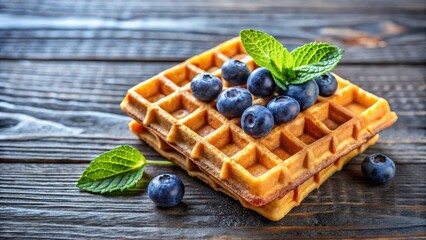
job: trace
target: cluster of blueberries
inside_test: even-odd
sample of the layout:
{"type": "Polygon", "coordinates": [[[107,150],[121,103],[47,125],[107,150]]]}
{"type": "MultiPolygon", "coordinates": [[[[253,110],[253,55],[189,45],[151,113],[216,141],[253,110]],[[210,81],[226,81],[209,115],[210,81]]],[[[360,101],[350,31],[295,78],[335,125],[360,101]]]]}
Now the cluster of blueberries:
{"type": "Polygon", "coordinates": [[[190,88],[194,97],[205,102],[210,102],[217,98],[217,102],[216,107],[219,112],[228,118],[241,117],[241,126],[245,132],[255,138],[259,138],[268,134],[272,129],[275,123],[279,124],[287,122],[295,118],[299,112],[304,110],[315,103],[319,95],[325,97],[330,96],[337,90],[337,82],[333,75],[328,73],[301,84],[289,84],[286,91],[278,88],[270,71],[265,68],[258,68],[251,72],[245,63],[234,59],[228,59],[222,66],[222,76],[225,81],[237,87],[233,87],[229,88],[222,92],[222,81],[217,77],[209,73],[202,73],[197,75],[192,79],[190,88]],[[252,105],[252,95],[262,98],[272,96],[277,91],[279,95],[268,102],[266,107],[259,105],[252,105]],[[247,90],[238,86],[247,84],[247,90]]]}

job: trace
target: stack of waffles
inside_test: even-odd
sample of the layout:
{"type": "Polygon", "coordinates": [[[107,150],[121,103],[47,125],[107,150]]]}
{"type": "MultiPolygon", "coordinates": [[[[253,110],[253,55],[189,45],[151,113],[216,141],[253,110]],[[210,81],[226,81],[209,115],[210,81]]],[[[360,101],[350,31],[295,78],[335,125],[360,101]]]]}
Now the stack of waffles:
{"type": "MultiPolygon", "coordinates": [[[[189,174],[202,180],[218,191],[223,192],[241,202],[244,207],[249,208],[274,221],[282,219],[293,207],[297,205],[313,190],[318,187],[335,172],[341,169],[350,159],[363,151],[378,140],[377,133],[393,124],[398,117],[391,111],[387,101],[368,92],[334,74],[338,83],[338,88],[334,95],[325,98],[320,96],[315,104],[302,112],[293,120],[284,124],[276,125],[268,135],[259,139],[252,138],[242,130],[239,118],[229,119],[219,113],[216,108],[216,102],[207,103],[197,100],[190,92],[190,81],[196,74],[208,72],[221,78],[221,65],[230,58],[241,60],[252,70],[258,67],[250,56],[246,54],[239,38],[234,38],[161,73],[131,88],[121,104],[121,108],[134,119],[130,124],[130,130],[165,157],[186,170],[189,174]]],[[[271,98],[254,98],[253,105],[266,105],[271,98]]],[[[225,89],[231,86],[222,80],[225,89]]]]}

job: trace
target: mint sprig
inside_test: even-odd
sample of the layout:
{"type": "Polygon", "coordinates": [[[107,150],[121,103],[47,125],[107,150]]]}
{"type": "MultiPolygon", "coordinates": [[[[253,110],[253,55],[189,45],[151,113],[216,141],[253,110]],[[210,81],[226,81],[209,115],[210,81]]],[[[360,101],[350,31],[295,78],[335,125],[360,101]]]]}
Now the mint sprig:
{"type": "Polygon", "coordinates": [[[283,45],[272,36],[257,30],[249,29],[240,31],[241,41],[247,53],[252,56],[257,65],[264,67],[270,70],[277,85],[281,88],[285,90],[289,84],[301,84],[308,81],[313,78],[324,74],[332,70],[339,63],[344,51],[340,48],[324,42],[320,43],[312,42],[297,48],[290,53],[283,45]]]}
{"type": "Polygon", "coordinates": [[[93,160],[89,165],[80,178],[77,184],[77,187],[88,192],[99,193],[106,193],[121,190],[121,191],[129,189],[135,186],[142,177],[144,172],[145,165],[175,165],[171,162],[167,161],[152,161],[146,160],[144,156],[136,149],[130,146],[124,145],[102,154],[93,160]]]}

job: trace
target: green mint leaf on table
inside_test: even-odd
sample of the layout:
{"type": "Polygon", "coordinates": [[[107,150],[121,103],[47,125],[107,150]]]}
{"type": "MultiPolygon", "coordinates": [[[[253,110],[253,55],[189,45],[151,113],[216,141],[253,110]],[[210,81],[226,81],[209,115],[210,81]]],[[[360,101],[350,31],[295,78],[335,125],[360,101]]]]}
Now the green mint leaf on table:
{"type": "Polygon", "coordinates": [[[152,161],[146,160],[144,156],[135,148],[125,145],[104,153],[94,159],[83,173],[77,184],[77,187],[83,190],[95,193],[107,193],[119,190],[123,191],[134,187],[143,176],[144,169],[147,164],[158,165],[173,165],[173,163],[166,161],[152,161]]]}
{"type": "Polygon", "coordinates": [[[301,84],[310,80],[315,77],[322,75],[331,70],[338,64],[343,54],[343,50],[327,43],[319,43],[313,42],[300,47],[290,53],[282,44],[273,37],[267,34],[257,30],[248,29],[240,32],[241,41],[247,53],[252,56],[257,65],[264,67],[270,70],[277,85],[281,88],[285,90],[288,84],[301,84]]]}

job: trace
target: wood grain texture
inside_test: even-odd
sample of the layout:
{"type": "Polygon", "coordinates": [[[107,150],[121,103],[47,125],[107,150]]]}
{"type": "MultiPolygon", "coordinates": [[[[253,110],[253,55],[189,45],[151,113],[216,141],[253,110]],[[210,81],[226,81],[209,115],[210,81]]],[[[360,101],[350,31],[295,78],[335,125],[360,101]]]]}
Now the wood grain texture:
{"type": "Polygon", "coordinates": [[[229,3],[228,1],[201,2],[197,4],[190,2],[175,4],[168,2],[153,3],[149,1],[143,2],[136,1],[129,4],[94,2],[80,2],[69,4],[58,4],[48,1],[43,6],[34,6],[35,3],[12,3],[3,3],[4,13],[0,15],[0,58],[5,59],[107,60],[112,61],[130,60],[135,61],[181,61],[216,45],[221,42],[237,35],[242,28],[255,28],[264,30],[275,36],[290,49],[313,40],[325,40],[344,47],[347,51],[341,63],[398,63],[421,64],[426,63],[424,54],[426,37],[423,31],[425,16],[420,14],[425,7],[420,1],[413,1],[406,4],[376,2],[365,4],[347,1],[337,4],[314,1],[302,4],[295,1],[282,3],[272,1],[260,4],[254,1],[244,4],[229,3]],[[126,16],[117,16],[109,13],[112,11],[126,16]],[[373,48],[364,48],[365,44],[372,44],[373,48]],[[299,9],[306,9],[302,16],[299,9]],[[100,9],[93,12],[93,8],[100,9]]]}
{"type": "Polygon", "coordinates": [[[182,238],[245,239],[280,239],[297,238],[332,239],[336,238],[391,239],[424,238],[426,234],[426,73],[425,0],[358,0],[261,1],[251,0],[242,2],[223,0],[188,1],[108,0],[20,1],[0,0],[0,239],[114,239],[121,238],[178,239],[182,238]],[[400,118],[396,124],[382,133],[380,141],[361,155],[306,198],[304,202],[281,221],[271,222],[187,175],[180,168],[148,167],[146,181],[157,174],[169,172],[179,175],[185,183],[186,193],[183,203],[172,209],[157,209],[149,200],[144,190],[127,193],[121,196],[102,196],[79,191],[75,186],[77,180],[93,157],[118,145],[128,144],[137,147],[149,159],[164,159],[129,132],[127,125],[129,119],[118,106],[128,88],[190,57],[237,35],[240,29],[251,27],[263,30],[275,36],[290,49],[313,40],[327,41],[345,48],[344,59],[334,72],[371,92],[387,99],[400,118]],[[385,186],[371,186],[361,177],[360,164],[366,155],[378,152],[385,153],[396,161],[397,176],[385,186]]]}
{"type": "MultiPolygon", "coordinates": [[[[60,35],[54,38],[14,38],[4,37],[0,38],[0,59],[21,59],[46,60],[50,59],[63,60],[71,60],[134,61],[182,61],[213,47],[222,42],[238,35],[240,29],[251,27],[267,30],[265,26],[256,27],[251,25],[244,26],[239,25],[224,29],[229,32],[217,35],[221,28],[210,33],[187,34],[187,39],[170,39],[170,36],[181,34],[168,31],[163,31],[159,33],[154,32],[152,38],[139,38],[138,35],[145,35],[137,32],[114,30],[105,31],[97,30],[77,30],[78,35],[88,35],[93,37],[87,38],[68,38],[60,35]],[[131,36],[128,38],[115,38],[121,33],[131,36]],[[106,37],[102,37],[104,32],[106,37]]],[[[425,37],[422,32],[407,33],[396,36],[382,37],[387,47],[379,48],[366,48],[358,46],[350,46],[343,43],[339,37],[329,36],[318,31],[321,27],[315,26],[308,26],[296,27],[299,29],[279,29],[279,31],[287,37],[278,37],[290,50],[311,41],[328,41],[345,48],[345,56],[341,62],[345,64],[369,63],[386,64],[404,63],[409,64],[422,64],[426,62],[424,57],[425,45],[423,44],[425,37]],[[292,33],[298,33],[298,36],[291,37],[292,33]]],[[[62,34],[67,35],[69,31],[44,30],[44,35],[62,34]]],[[[1,31],[0,36],[19,35],[16,31],[1,31]]],[[[370,25],[370,21],[366,21],[365,25],[370,25]]],[[[208,26],[199,26],[204,30],[208,26]]],[[[332,31],[341,31],[338,27],[332,31]]],[[[291,19],[284,19],[281,21],[288,21],[291,19]]],[[[72,36],[76,31],[71,31],[72,36]]],[[[357,16],[361,18],[366,16],[357,16]]],[[[239,22],[239,20],[230,20],[239,22]]]]}
{"type": "Polygon", "coordinates": [[[240,206],[238,202],[214,191],[199,181],[186,175],[184,171],[177,168],[148,167],[147,174],[156,175],[165,171],[177,174],[181,177],[186,187],[186,194],[182,203],[178,207],[170,209],[156,208],[150,201],[144,191],[138,192],[131,196],[103,196],[80,192],[74,185],[86,164],[1,164],[0,188],[0,220],[8,223],[1,226],[0,237],[12,237],[18,235],[27,238],[63,238],[98,238],[104,236],[111,238],[135,238],[147,236],[158,238],[172,239],[186,237],[195,239],[202,238],[234,236],[256,238],[265,237],[279,239],[285,237],[317,236],[317,230],[322,229],[320,237],[325,239],[338,236],[361,238],[368,238],[376,236],[402,238],[422,235],[426,226],[426,210],[423,205],[426,194],[424,182],[419,182],[420,174],[426,170],[425,165],[397,165],[398,173],[395,179],[383,186],[373,186],[366,183],[360,175],[360,157],[331,178],[318,190],[309,195],[302,204],[281,221],[271,222],[255,213],[240,206]],[[17,232],[25,227],[26,232],[17,232]]]}
{"type": "MultiPolygon", "coordinates": [[[[192,56],[200,53],[215,46],[219,43],[238,35],[238,30],[235,34],[224,37],[215,37],[216,41],[206,42],[179,41],[173,40],[157,40],[119,39],[115,40],[111,39],[30,39],[18,39],[14,40],[10,39],[0,40],[0,59],[9,60],[21,59],[36,60],[82,60],[105,61],[144,61],[148,62],[153,61],[183,61],[192,56]]],[[[353,47],[340,44],[336,44],[346,49],[345,56],[342,60],[342,64],[396,64],[400,63],[405,64],[414,64],[418,65],[426,62],[423,52],[426,50],[425,46],[416,43],[408,43],[411,45],[395,46],[388,46],[382,49],[368,49],[355,46],[353,47]]],[[[301,41],[300,44],[287,44],[288,49],[293,49],[297,46],[303,45],[309,41],[301,41]]]]}
{"type": "Polygon", "coordinates": [[[46,0],[41,4],[37,2],[29,1],[13,1],[1,0],[0,5],[2,12],[12,14],[35,14],[45,16],[62,16],[66,14],[81,16],[99,16],[113,18],[129,18],[146,14],[173,14],[176,16],[183,16],[201,14],[211,12],[227,15],[237,12],[250,14],[267,12],[272,13],[279,12],[306,12],[333,13],[338,12],[351,13],[368,12],[378,14],[393,12],[393,13],[410,12],[416,14],[420,14],[426,7],[424,1],[420,0],[407,0],[403,2],[396,0],[377,0],[373,1],[365,0],[354,1],[348,0],[327,0],[307,1],[289,0],[284,2],[280,2],[272,0],[265,0],[261,2],[254,0],[249,0],[242,2],[238,2],[223,0],[208,0],[200,2],[187,0],[176,2],[172,0],[156,1],[127,0],[125,5],[119,0],[111,0],[107,1],[97,0],[88,1],[80,0],[58,2],[54,0],[46,0]]]}
{"type": "MultiPolygon", "coordinates": [[[[120,110],[119,105],[128,88],[153,75],[176,64],[177,63],[132,63],[85,62],[1,61],[0,66],[0,119],[0,161],[60,162],[65,161],[87,162],[99,154],[117,145],[128,144],[138,146],[149,158],[159,159],[159,155],[151,150],[130,133],[126,124],[131,120],[120,110]]],[[[376,150],[395,154],[401,162],[410,162],[412,158],[424,163],[426,150],[424,124],[426,120],[426,83],[423,67],[399,66],[350,66],[339,66],[335,72],[375,94],[388,99],[394,111],[398,113],[400,118],[396,125],[383,133],[379,144],[375,146],[376,150]]]]}

